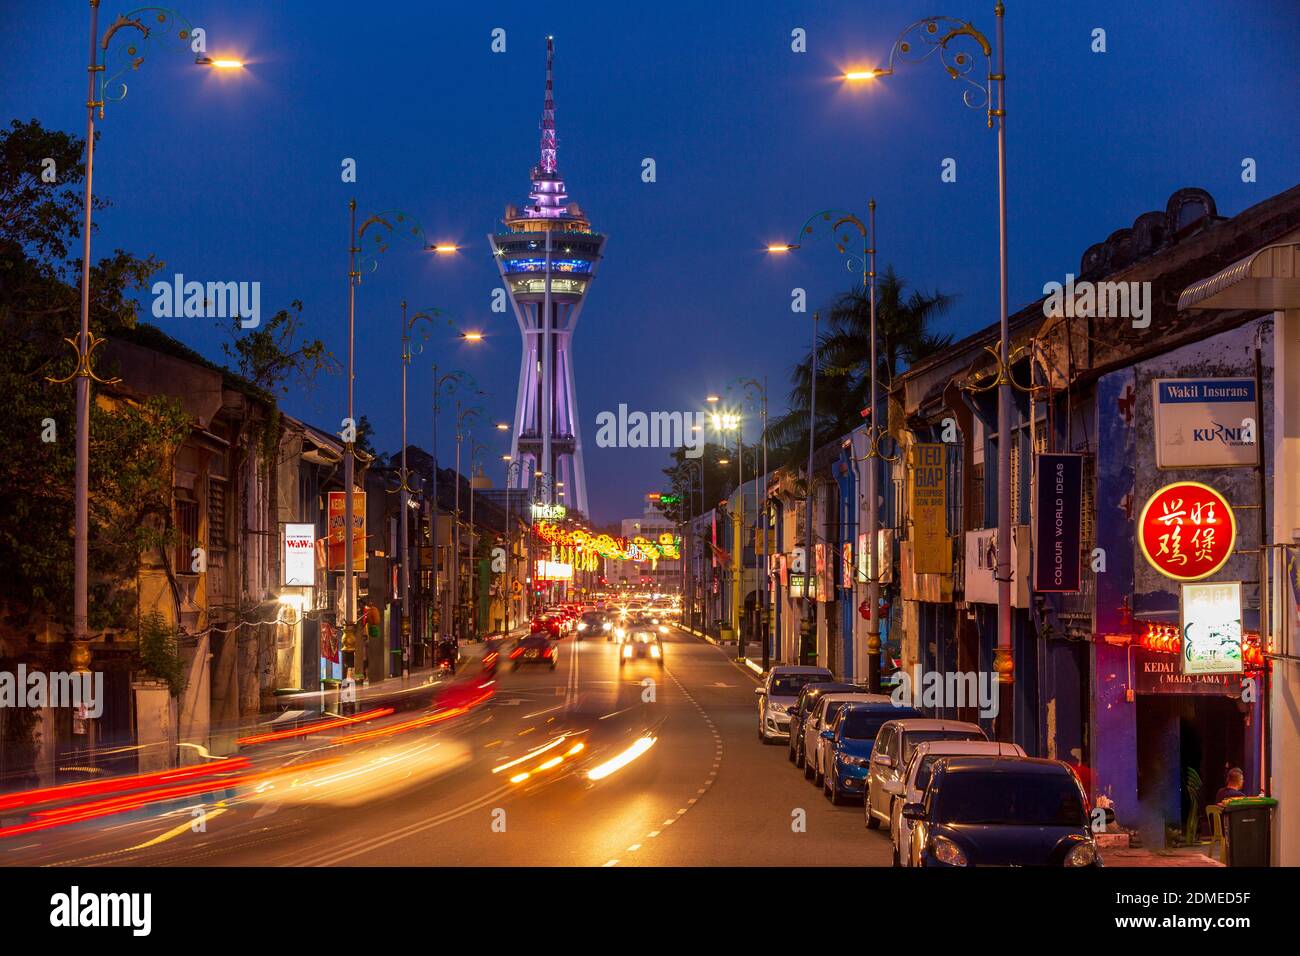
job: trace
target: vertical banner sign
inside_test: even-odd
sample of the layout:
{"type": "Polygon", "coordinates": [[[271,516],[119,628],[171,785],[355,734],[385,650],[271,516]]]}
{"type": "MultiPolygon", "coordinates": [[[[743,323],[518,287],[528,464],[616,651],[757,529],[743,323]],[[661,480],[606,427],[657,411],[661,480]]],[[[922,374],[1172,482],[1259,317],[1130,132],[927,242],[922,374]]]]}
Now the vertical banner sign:
{"type": "Polygon", "coordinates": [[[1076,592],[1080,590],[1081,565],[1082,475],[1082,456],[1075,454],[1045,454],[1038,455],[1034,551],[1034,588],[1040,592],[1076,592]]]}
{"type": "MultiPolygon", "coordinates": [[[[328,549],[330,571],[343,571],[345,564],[345,512],[346,500],[342,491],[330,491],[328,499],[329,542],[328,549]]],[[[364,492],[353,492],[353,499],[353,558],[354,572],[364,572],[366,557],[366,496],[364,492]]]]}
{"type": "Polygon", "coordinates": [[[853,545],[849,542],[844,542],[842,546],[842,587],[846,589],[852,589],[854,582],[853,545]]]}
{"type": "Polygon", "coordinates": [[[1243,672],[1241,581],[1182,584],[1181,618],[1182,622],[1182,673],[1186,675],[1234,674],[1243,672]]]}
{"type": "Polygon", "coordinates": [[[910,487],[914,573],[922,574],[951,574],[951,545],[948,538],[946,495],[946,446],[942,443],[917,443],[909,448],[908,469],[910,487]]]}
{"type": "Polygon", "coordinates": [[[315,527],[311,524],[286,523],[284,526],[282,567],[283,571],[283,586],[310,587],[315,585],[315,527]]]}

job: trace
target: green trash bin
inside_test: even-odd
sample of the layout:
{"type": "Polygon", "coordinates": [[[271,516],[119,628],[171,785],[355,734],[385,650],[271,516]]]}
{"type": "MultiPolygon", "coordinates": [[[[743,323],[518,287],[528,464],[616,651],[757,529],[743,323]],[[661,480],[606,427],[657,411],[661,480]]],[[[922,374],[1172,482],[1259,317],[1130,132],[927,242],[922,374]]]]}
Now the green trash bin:
{"type": "Polygon", "coordinates": [[[1221,805],[1226,843],[1226,864],[1230,867],[1268,867],[1271,860],[1271,833],[1273,813],[1279,801],[1266,797],[1247,797],[1232,799],[1221,805]]]}

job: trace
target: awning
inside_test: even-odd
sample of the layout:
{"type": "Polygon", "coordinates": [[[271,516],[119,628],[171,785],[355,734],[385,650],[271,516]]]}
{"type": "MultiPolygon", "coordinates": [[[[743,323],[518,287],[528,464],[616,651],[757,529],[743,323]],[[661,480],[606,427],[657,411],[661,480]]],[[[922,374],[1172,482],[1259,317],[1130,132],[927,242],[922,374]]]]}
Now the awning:
{"type": "Polygon", "coordinates": [[[1179,297],[1178,310],[1199,309],[1238,309],[1271,311],[1300,308],[1300,243],[1283,243],[1263,248],[1217,273],[1186,288],[1179,297]]]}

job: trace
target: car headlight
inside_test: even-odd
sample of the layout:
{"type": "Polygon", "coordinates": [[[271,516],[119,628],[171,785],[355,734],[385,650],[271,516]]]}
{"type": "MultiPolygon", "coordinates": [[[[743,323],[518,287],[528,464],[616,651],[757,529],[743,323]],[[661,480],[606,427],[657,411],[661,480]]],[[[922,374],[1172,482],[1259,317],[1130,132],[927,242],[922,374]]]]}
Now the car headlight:
{"type": "Polygon", "coordinates": [[[624,647],[623,652],[623,657],[628,658],[632,657],[633,653],[633,648],[631,644],[629,644],[624,647]]]}
{"type": "Polygon", "coordinates": [[[1084,841],[1073,847],[1067,854],[1063,864],[1068,867],[1079,867],[1093,865],[1097,860],[1098,855],[1095,845],[1092,841],[1084,841]]]}
{"type": "Polygon", "coordinates": [[[869,759],[852,755],[842,754],[838,757],[843,763],[850,766],[865,767],[869,765],[869,759]]]}
{"type": "Polygon", "coordinates": [[[580,622],[578,625],[578,630],[586,630],[587,626],[586,622],[580,622]]]}
{"type": "Polygon", "coordinates": [[[661,634],[667,634],[669,629],[666,625],[660,625],[658,629],[661,634]]]}
{"type": "Polygon", "coordinates": [[[967,866],[968,862],[963,852],[958,845],[951,840],[942,836],[935,836],[930,842],[930,850],[936,860],[946,865],[953,866],[967,866]]]}
{"type": "Polygon", "coordinates": [[[610,631],[612,627],[611,622],[604,622],[601,628],[605,631],[610,631]]]}
{"type": "Polygon", "coordinates": [[[650,647],[651,657],[656,659],[661,657],[661,650],[656,644],[650,647]]]}

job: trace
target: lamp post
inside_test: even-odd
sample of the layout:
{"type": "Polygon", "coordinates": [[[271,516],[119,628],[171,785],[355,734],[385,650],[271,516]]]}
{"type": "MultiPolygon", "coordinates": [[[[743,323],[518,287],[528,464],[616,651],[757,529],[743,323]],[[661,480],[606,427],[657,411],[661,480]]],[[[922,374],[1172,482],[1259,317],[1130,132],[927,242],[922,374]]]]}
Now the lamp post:
{"type": "Polygon", "coordinates": [[[459,577],[461,530],[460,489],[462,484],[461,465],[461,446],[464,436],[464,423],[468,418],[477,417],[479,411],[476,407],[463,408],[459,398],[456,403],[456,464],[455,468],[456,478],[454,512],[453,559],[451,563],[451,580],[452,628],[454,638],[459,642],[460,632],[460,584],[459,577]]]}
{"type": "Polygon", "coordinates": [[[444,607],[439,581],[437,555],[438,551],[437,530],[438,503],[437,429],[440,412],[441,399],[445,391],[448,397],[456,391],[457,387],[471,388],[473,394],[480,396],[485,394],[477,385],[472,376],[462,370],[454,370],[439,376],[437,362],[432,365],[433,377],[433,424],[432,433],[433,479],[432,486],[433,508],[434,588],[438,622],[435,631],[441,632],[453,612],[451,607],[444,607]]]}
{"type": "MultiPolygon", "coordinates": [[[[733,534],[732,567],[731,621],[737,637],[737,659],[744,660],[745,641],[741,622],[741,609],[743,605],[743,540],[745,511],[743,481],[743,430],[741,416],[732,412],[712,414],[712,425],[720,434],[732,430],[736,432],[737,470],[737,502],[732,511],[733,534]]],[[[715,401],[714,397],[710,395],[710,402],[715,401]]]]}
{"type": "MultiPolygon", "coordinates": [[[[506,520],[508,553],[511,553],[511,567],[514,563],[513,549],[510,545],[510,534],[509,530],[512,507],[512,479],[522,486],[522,470],[526,463],[522,460],[517,461],[513,460],[510,455],[504,455],[503,460],[507,463],[504,489],[506,494],[506,520]]],[[[531,534],[525,540],[525,562],[529,560],[531,553],[531,534]]],[[[523,607],[526,616],[528,599],[525,592],[523,607]]],[[[514,600],[512,592],[509,599],[512,606],[514,600]]],[[[511,590],[515,579],[512,575],[510,586],[511,590]]],[[[506,628],[510,630],[510,624],[508,619],[506,628]]]]}
{"type": "Polygon", "coordinates": [[[998,0],[994,7],[996,51],[987,38],[969,22],[947,17],[930,17],[913,23],[901,33],[892,47],[887,68],[848,73],[845,79],[866,80],[893,75],[895,58],[913,62],[924,60],[935,54],[950,77],[964,82],[963,103],[970,109],[986,110],[988,126],[997,130],[997,157],[999,241],[999,347],[997,359],[998,497],[997,535],[998,635],[994,664],[1001,683],[1010,684],[1014,681],[1011,608],[1011,387],[1009,345],[1006,168],[1005,122],[1004,4],[998,0]],[[962,39],[974,43],[988,66],[987,82],[981,83],[969,78],[976,61],[975,54],[949,46],[962,39]]]}
{"type": "MultiPolygon", "coordinates": [[[[386,251],[393,235],[408,232],[419,239],[422,249],[440,254],[454,253],[458,247],[448,243],[430,244],[417,220],[400,210],[387,210],[366,218],[358,229],[356,200],[348,202],[350,217],[349,241],[347,415],[343,435],[345,448],[344,469],[345,498],[344,531],[344,609],[345,625],[344,651],[353,655],[353,669],[356,665],[355,651],[357,647],[353,544],[354,532],[355,456],[356,423],[354,409],[355,363],[356,288],[360,285],[362,274],[357,260],[367,233],[371,228],[376,249],[362,262],[370,272],[377,267],[379,253],[386,251]]],[[[362,673],[366,671],[366,644],[361,642],[362,673]]]]}
{"type": "Polygon", "coordinates": [[[471,437],[470,460],[470,497],[469,520],[470,552],[469,598],[468,603],[472,639],[478,639],[478,617],[476,603],[476,584],[478,573],[477,533],[474,518],[476,496],[474,487],[475,469],[478,452],[487,450],[486,446],[473,442],[471,437]]]}
{"type": "MultiPolygon", "coordinates": [[[[756,584],[762,582],[762,594],[756,603],[755,630],[759,637],[762,648],[762,668],[765,673],[770,667],[770,641],[769,626],[767,550],[768,533],[764,522],[759,521],[760,514],[766,519],[767,512],[765,488],[761,496],[756,482],[756,513],[755,522],[757,535],[761,535],[762,547],[756,549],[756,584]]],[[[767,424],[768,420],[766,376],[761,384],[757,379],[740,380],[735,384],[745,389],[747,395],[752,399],[751,390],[759,395],[759,406],[761,418],[761,443],[762,449],[761,474],[765,480],[768,473],[767,450],[767,424]]],[[[760,449],[755,446],[755,473],[759,474],[758,454],[760,449]]]]}
{"type": "MultiPolygon", "coordinates": [[[[867,462],[867,510],[866,535],[868,554],[868,603],[873,612],[867,622],[867,678],[870,691],[878,694],[880,688],[879,589],[878,551],[879,521],[879,477],[878,446],[884,430],[878,423],[878,367],[875,296],[876,254],[875,199],[868,201],[869,216],[867,225],[855,214],[829,210],[815,214],[806,221],[800,232],[800,240],[817,238],[822,230],[828,231],[838,252],[845,257],[847,267],[852,271],[859,271],[868,294],[870,354],[869,380],[870,402],[867,454],[863,460],[867,462]],[[861,240],[861,252],[851,245],[852,236],[848,226],[857,232],[861,240]]],[[[801,247],[799,243],[768,246],[770,252],[789,252],[801,247]]],[[[809,479],[811,483],[812,451],[810,446],[809,479]]],[[[815,398],[816,376],[814,367],[812,387],[815,398]]]]}
{"type": "MultiPolygon", "coordinates": [[[[73,615],[73,667],[77,670],[89,670],[88,581],[90,406],[92,380],[105,385],[115,384],[118,379],[103,380],[93,373],[93,352],[105,341],[92,335],[89,319],[94,150],[96,109],[103,120],[106,100],[123,100],[128,88],[120,79],[127,69],[138,69],[144,60],[140,46],[156,37],[168,37],[174,31],[181,42],[192,40],[192,26],[177,13],[160,7],[147,7],[117,18],[100,37],[98,27],[99,0],[90,0],[89,47],[86,108],[87,112],[82,241],[80,325],[77,337],[64,340],[75,350],[77,358],[73,373],[64,378],[49,378],[50,383],[63,384],[75,379],[74,576],[73,615]],[[109,50],[113,40],[121,30],[134,30],[139,36],[127,41],[126,54],[128,59],[111,77],[107,75],[109,50]],[[145,13],[153,17],[153,25],[145,25],[145,13]]],[[[196,64],[216,69],[241,69],[241,61],[197,56],[196,64]]]]}

